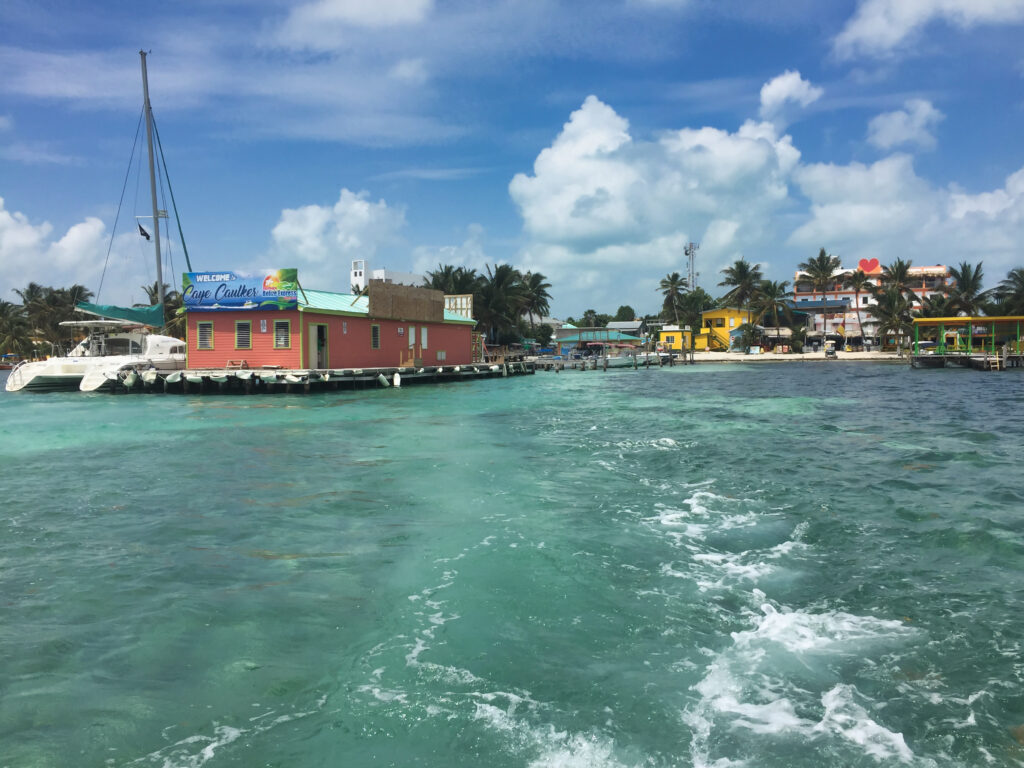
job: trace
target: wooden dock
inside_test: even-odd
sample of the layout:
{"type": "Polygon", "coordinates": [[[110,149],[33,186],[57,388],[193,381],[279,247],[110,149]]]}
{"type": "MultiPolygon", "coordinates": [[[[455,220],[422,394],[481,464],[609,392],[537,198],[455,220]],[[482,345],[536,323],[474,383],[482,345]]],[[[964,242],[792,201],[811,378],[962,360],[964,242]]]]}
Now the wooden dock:
{"type": "Polygon", "coordinates": [[[911,366],[915,368],[969,368],[975,370],[998,371],[1014,368],[1024,368],[1024,354],[1012,354],[1002,355],[996,354],[937,353],[933,354],[915,354],[910,357],[911,366]]]}
{"type": "Polygon", "coordinates": [[[476,363],[452,366],[396,367],[359,369],[289,370],[273,368],[237,369],[189,369],[178,371],[143,371],[118,377],[108,390],[117,393],[241,394],[309,393],[340,390],[381,388],[456,382],[478,379],[491,379],[534,374],[536,369],[531,362],[512,362],[500,364],[476,363]]]}
{"type": "Polygon", "coordinates": [[[696,364],[692,350],[681,353],[673,353],[662,358],[656,363],[652,363],[648,357],[642,364],[635,361],[632,365],[622,366],[608,366],[608,358],[568,359],[564,360],[544,359],[538,359],[530,362],[538,370],[560,372],[566,370],[632,370],[646,368],[670,367],[676,365],[696,364]]]}

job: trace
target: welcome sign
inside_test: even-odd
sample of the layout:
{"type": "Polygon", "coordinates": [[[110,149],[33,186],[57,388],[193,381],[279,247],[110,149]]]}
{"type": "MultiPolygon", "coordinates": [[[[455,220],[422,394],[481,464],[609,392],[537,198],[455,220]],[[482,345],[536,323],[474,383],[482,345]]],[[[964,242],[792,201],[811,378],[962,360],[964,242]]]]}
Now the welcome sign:
{"type": "Polygon", "coordinates": [[[262,309],[296,309],[298,304],[298,290],[297,269],[280,269],[258,273],[224,272],[192,272],[183,274],[183,302],[186,309],[206,311],[262,309]]]}

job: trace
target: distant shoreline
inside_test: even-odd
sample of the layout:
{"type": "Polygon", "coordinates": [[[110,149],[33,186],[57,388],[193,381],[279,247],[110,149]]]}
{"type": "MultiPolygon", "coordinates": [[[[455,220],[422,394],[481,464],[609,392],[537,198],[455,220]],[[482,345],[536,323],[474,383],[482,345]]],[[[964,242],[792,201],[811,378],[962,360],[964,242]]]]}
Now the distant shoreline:
{"type": "MultiPolygon", "coordinates": [[[[744,354],[736,352],[708,352],[696,351],[694,355],[694,362],[737,363],[761,363],[826,362],[824,351],[817,352],[777,354],[772,352],[757,354],[744,354]]],[[[840,352],[835,359],[827,362],[871,362],[909,364],[909,355],[900,356],[894,352],[840,352]]]]}

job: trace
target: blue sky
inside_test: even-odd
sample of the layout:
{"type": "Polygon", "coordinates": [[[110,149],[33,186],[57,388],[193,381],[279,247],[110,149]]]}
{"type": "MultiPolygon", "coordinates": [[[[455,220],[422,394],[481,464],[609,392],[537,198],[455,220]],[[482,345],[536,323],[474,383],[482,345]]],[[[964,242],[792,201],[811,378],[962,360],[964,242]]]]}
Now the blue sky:
{"type": "MultiPolygon", "coordinates": [[[[770,278],[791,280],[795,265],[824,247],[852,266],[861,258],[910,258],[916,265],[983,261],[990,285],[1024,259],[1024,0],[764,0],[620,0],[605,2],[412,0],[200,1],[156,4],[4,0],[0,13],[0,299],[28,282],[98,286],[109,246],[111,252],[101,299],[112,302],[137,301],[154,274],[150,248],[133,227],[149,207],[146,177],[131,168],[121,220],[110,238],[141,105],[139,48],[148,49],[152,100],[193,265],[198,270],[297,266],[304,286],[346,291],[352,258],[367,258],[372,266],[419,272],[447,262],[475,267],[505,261],[550,277],[555,315],[579,315],[588,307],[613,313],[621,303],[656,312],[658,279],[685,267],[683,245],[699,241],[699,285],[718,295],[719,270],[740,256],[759,263],[770,278]]],[[[175,234],[168,269],[183,272],[184,259],[175,234]]]]}

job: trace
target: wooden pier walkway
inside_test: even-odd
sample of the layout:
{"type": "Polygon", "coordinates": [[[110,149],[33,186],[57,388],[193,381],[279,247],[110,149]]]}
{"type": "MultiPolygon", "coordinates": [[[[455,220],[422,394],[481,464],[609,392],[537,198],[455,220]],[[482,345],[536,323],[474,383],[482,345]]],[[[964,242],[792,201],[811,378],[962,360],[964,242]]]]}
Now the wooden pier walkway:
{"type": "Polygon", "coordinates": [[[535,374],[535,365],[527,362],[510,362],[501,364],[474,363],[454,366],[397,367],[357,369],[289,370],[277,368],[238,369],[189,369],[178,371],[143,371],[134,375],[119,376],[109,390],[116,393],[246,394],[307,393],[341,390],[378,388],[455,382],[476,379],[491,379],[535,374]]]}
{"type": "Polygon", "coordinates": [[[608,358],[568,359],[564,360],[544,359],[530,361],[538,370],[559,372],[566,370],[614,370],[623,369],[632,370],[642,368],[654,368],[678,365],[686,365],[695,363],[693,352],[689,351],[684,353],[674,353],[670,356],[666,355],[656,363],[652,363],[649,358],[642,363],[638,363],[635,358],[632,365],[609,366],[608,358]]]}
{"type": "Polygon", "coordinates": [[[937,353],[933,354],[915,354],[910,357],[911,366],[915,368],[970,368],[976,370],[1001,371],[1011,368],[1024,368],[1024,354],[1012,354],[1002,355],[998,354],[937,353]]]}

